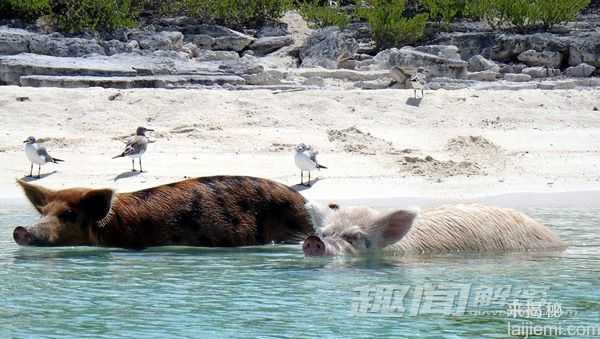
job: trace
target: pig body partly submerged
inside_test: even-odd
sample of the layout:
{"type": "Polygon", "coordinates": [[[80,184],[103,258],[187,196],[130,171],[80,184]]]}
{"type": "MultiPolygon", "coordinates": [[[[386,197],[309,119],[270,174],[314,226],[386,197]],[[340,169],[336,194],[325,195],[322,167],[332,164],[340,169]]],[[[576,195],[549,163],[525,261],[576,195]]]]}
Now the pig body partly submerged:
{"type": "Polygon", "coordinates": [[[41,215],[39,222],[30,227],[16,227],[13,235],[16,242],[22,245],[43,246],[77,246],[81,245],[117,247],[139,249],[152,246],[174,245],[220,247],[243,246],[285,242],[298,243],[313,230],[309,215],[304,207],[304,198],[297,192],[286,186],[269,180],[251,177],[217,176],[192,179],[130,193],[114,194],[113,190],[76,188],[55,191],[23,182],[19,182],[28,198],[41,215]]]}
{"type": "Polygon", "coordinates": [[[306,239],[303,245],[304,252],[308,256],[337,255],[342,254],[357,254],[381,250],[398,254],[447,253],[456,252],[501,252],[552,249],[562,249],[567,247],[552,230],[522,213],[512,209],[492,207],[473,204],[448,206],[424,210],[420,212],[401,210],[385,214],[369,208],[355,207],[336,209],[324,212],[309,208],[314,220],[322,220],[323,226],[316,234],[306,239]]]}

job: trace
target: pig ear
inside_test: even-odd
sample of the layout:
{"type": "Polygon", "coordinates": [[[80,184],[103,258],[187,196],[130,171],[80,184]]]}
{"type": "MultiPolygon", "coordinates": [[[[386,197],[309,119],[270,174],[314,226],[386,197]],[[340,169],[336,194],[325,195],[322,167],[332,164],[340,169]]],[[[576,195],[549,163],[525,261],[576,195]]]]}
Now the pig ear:
{"type": "Polygon", "coordinates": [[[28,199],[34,207],[39,213],[42,213],[42,208],[48,204],[51,201],[54,191],[41,187],[42,186],[33,185],[21,180],[16,181],[20,185],[28,199]]]}
{"type": "Polygon", "coordinates": [[[338,210],[339,206],[334,203],[330,203],[326,205],[308,201],[304,206],[311,218],[312,224],[315,229],[323,227],[325,223],[325,219],[332,213],[338,210]]]}
{"type": "Polygon", "coordinates": [[[378,247],[382,248],[388,245],[395,243],[404,237],[408,232],[413,224],[414,221],[418,214],[418,211],[412,210],[398,210],[388,214],[374,222],[371,226],[368,227],[368,232],[376,241],[378,247]]]}
{"type": "Polygon", "coordinates": [[[114,193],[112,189],[99,189],[95,190],[91,190],[83,195],[80,202],[80,207],[83,213],[84,213],[92,219],[97,221],[102,219],[108,214],[110,210],[112,205],[112,201],[114,193]]]}

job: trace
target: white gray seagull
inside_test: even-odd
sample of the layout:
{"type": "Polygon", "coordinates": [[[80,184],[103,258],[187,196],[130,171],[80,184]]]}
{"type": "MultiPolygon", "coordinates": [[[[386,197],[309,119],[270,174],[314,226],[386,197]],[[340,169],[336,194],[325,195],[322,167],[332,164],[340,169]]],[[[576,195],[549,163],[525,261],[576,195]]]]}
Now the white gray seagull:
{"type": "Polygon", "coordinates": [[[127,156],[131,158],[132,162],[132,171],[135,172],[135,158],[139,159],[140,172],[143,172],[141,158],[147,149],[148,139],[145,134],[146,132],[150,132],[155,130],[142,127],[138,127],[136,131],[136,135],[130,139],[127,143],[124,151],[120,154],[112,158],[114,159],[127,156]]]}
{"type": "Polygon", "coordinates": [[[424,95],[424,88],[426,84],[426,79],[427,77],[425,69],[423,67],[419,67],[417,70],[416,74],[415,74],[410,78],[410,82],[414,91],[414,97],[417,98],[417,91],[420,90],[421,92],[421,97],[425,96],[424,95]]]}
{"type": "Polygon", "coordinates": [[[313,170],[326,169],[328,168],[318,163],[316,158],[319,151],[313,150],[312,146],[301,143],[296,146],[296,150],[294,159],[296,165],[301,171],[301,185],[310,186],[310,172],[313,170]],[[303,178],[304,171],[308,171],[308,181],[305,185],[303,178]]]}
{"type": "Polygon", "coordinates": [[[60,159],[50,156],[47,151],[45,147],[41,146],[37,143],[36,138],[31,136],[24,141],[25,145],[25,152],[27,157],[31,163],[31,165],[29,177],[33,177],[33,168],[34,164],[38,164],[38,173],[37,178],[40,178],[41,166],[47,163],[53,163],[57,164],[64,161],[60,159]]]}

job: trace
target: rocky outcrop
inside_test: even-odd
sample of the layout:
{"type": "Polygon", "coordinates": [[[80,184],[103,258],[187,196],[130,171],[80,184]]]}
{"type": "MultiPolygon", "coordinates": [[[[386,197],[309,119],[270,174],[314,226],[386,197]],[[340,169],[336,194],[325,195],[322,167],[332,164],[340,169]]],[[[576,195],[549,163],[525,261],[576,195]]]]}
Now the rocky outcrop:
{"type": "Polygon", "coordinates": [[[453,59],[442,57],[435,55],[421,52],[411,47],[404,47],[400,49],[394,48],[382,51],[374,57],[374,61],[377,68],[390,70],[394,67],[405,69],[415,70],[419,67],[423,67],[427,69],[429,77],[465,78],[467,74],[467,62],[457,59],[453,59]]]}
{"type": "Polygon", "coordinates": [[[589,65],[585,63],[582,63],[577,66],[573,66],[566,69],[564,73],[567,77],[578,78],[583,78],[588,77],[592,75],[596,69],[594,66],[589,65]]]}
{"type": "Polygon", "coordinates": [[[492,59],[500,61],[509,62],[515,60],[521,53],[531,50],[542,52],[558,52],[563,54],[568,53],[570,41],[568,37],[564,37],[549,33],[537,33],[535,34],[524,35],[518,34],[499,34],[496,39],[496,43],[492,50],[492,59]]]}
{"type": "Polygon", "coordinates": [[[239,52],[243,50],[256,40],[255,38],[237,31],[218,25],[206,25],[206,24],[189,27],[183,31],[184,35],[184,40],[188,42],[192,42],[200,48],[204,49],[221,50],[226,50],[239,52]]]}
{"type": "Polygon", "coordinates": [[[559,69],[550,68],[544,67],[527,67],[522,70],[522,73],[530,76],[533,78],[542,78],[559,76],[561,73],[559,69]]]}
{"type": "Polygon", "coordinates": [[[334,69],[338,67],[338,62],[344,59],[352,58],[357,52],[358,48],[358,44],[354,38],[350,33],[342,31],[336,27],[328,27],[316,31],[308,37],[300,50],[301,67],[320,67],[334,69]]]}
{"type": "Polygon", "coordinates": [[[595,67],[600,67],[600,32],[593,32],[579,35],[572,39],[569,49],[569,60],[568,58],[569,65],[574,66],[585,63],[595,67]]]}
{"type": "Polygon", "coordinates": [[[501,75],[497,72],[489,70],[484,71],[468,73],[467,78],[467,79],[471,80],[482,81],[495,81],[501,75]]]}
{"type": "Polygon", "coordinates": [[[475,72],[488,71],[499,72],[500,68],[495,62],[491,61],[480,55],[475,55],[468,60],[468,70],[471,72],[475,72]]]}
{"type": "Polygon", "coordinates": [[[256,56],[262,56],[273,52],[285,46],[291,45],[294,42],[291,36],[287,35],[288,36],[268,36],[259,38],[250,44],[248,48],[254,52],[256,56]]]}
{"type": "Polygon", "coordinates": [[[541,66],[553,68],[557,68],[561,65],[563,57],[560,52],[543,50],[545,51],[527,50],[518,55],[517,59],[522,62],[529,66],[541,66]]]}
{"type": "Polygon", "coordinates": [[[511,82],[527,82],[532,80],[532,78],[531,76],[527,74],[523,74],[507,73],[508,74],[504,74],[504,80],[511,82]]]}
{"type": "Polygon", "coordinates": [[[175,50],[183,48],[183,36],[182,32],[172,31],[151,32],[138,30],[134,30],[128,33],[128,39],[137,41],[141,49],[154,50],[175,50]]]}

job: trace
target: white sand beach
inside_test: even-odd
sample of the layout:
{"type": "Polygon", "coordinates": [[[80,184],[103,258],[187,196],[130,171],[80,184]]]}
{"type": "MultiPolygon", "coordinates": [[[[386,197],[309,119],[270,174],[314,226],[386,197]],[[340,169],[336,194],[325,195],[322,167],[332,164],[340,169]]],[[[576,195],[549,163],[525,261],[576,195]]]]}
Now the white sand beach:
{"type": "Polygon", "coordinates": [[[249,175],[269,178],[293,186],[301,181],[293,160],[293,147],[302,141],[320,150],[319,161],[329,168],[312,174],[317,180],[309,189],[296,186],[309,199],[322,200],[383,201],[406,205],[428,204],[434,201],[487,201],[503,204],[531,204],[532,200],[553,202],[560,200],[566,205],[600,206],[600,161],[600,89],[556,90],[485,91],[481,90],[427,91],[423,101],[411,100],[412,90],[341,91],[329,90],[278,92],[263,90],[237,91],[198,89],[151,89],[119,90],[94,88],[84,89],[28,88],[6,86],[0,89],[0,198],[23,198],[15,181],[29,173],[30,164],[24,154],[22,141],[31,135],[41,140],[51,155],[66,160],[61,165],[48,164],[42,168],[42,178],[35,183],[53,188],[80,187],[111,187],[121,192],[149,187],[190,177],[217,175],[249,175]],[[150,135],[151,144],[143,158],[145,173],[131,173],[130,159],[110,159],[122,151],[124,142],[139,125],[155,129],[150,135]],[[547,193],[560,194],[551,199],[544,198],[547,193]],[[108,99],[118,92],[116,100],[108,99]]]}

